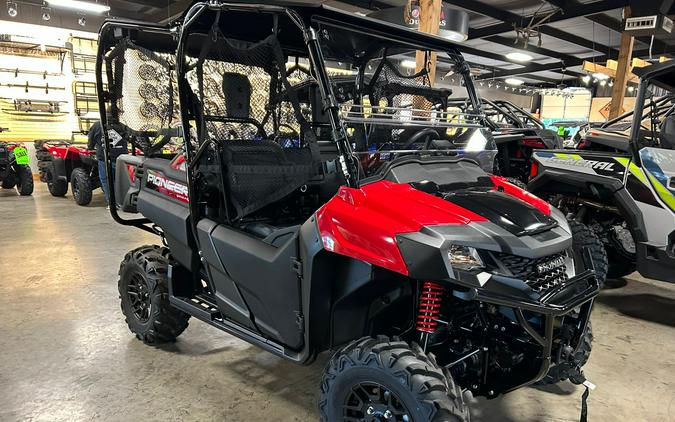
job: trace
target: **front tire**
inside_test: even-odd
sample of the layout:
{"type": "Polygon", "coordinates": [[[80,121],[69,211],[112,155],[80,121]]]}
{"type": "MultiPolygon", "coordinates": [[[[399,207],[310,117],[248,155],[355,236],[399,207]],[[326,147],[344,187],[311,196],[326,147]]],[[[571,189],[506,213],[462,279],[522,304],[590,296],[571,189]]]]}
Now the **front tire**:
{"type": "Polygon", "coordinates": [[[89,175],[82,167],[76,167],[71,174],[71,189],[75,200],[78,205],[85,206],[91,202],[92,198],[92,190],[89,175]]]}
{"type": "MultiPolygon", "coordinates": [[[[578,348],[570,358],[577,368],[581,369],[588,361],[592,350],[593,334],[591,322],[589,320],[587,326],[578,348]]],[[[555,384],[570,379],[571,373],[567,370],[562,370],[557,366],[550,368],[548,374],[537,384],[542,385],[546,385],[555,384]]]]}
{"type": "Polygon", "coordinates": [[[607,247],[608,263],[608,269],[607,278],[612,279],[616,279],[624,277],[631,274],[636,271],[636,265],[635,258],[632,259],[618,252],[609,246],[607,247]]]}
{"type": "Polygon", "coordinates": [[[569,220],[569,223],[573,239],[573,248],[576,273],[582,272],[585,268],[585,260],[582,252],[585,247],[590,253],[591,258],[596,274],[596,276],[601,287],[603,286],[607,277],[608,265],[607,253],[603,244],[596,234],[585,225],[574,220],[569,220]]]}
{"type": "Polygon", "coordinates": [[[439,422],[444,421],[463,422],[469,420],[469,411],[463,400],[461,389],[455,385],[451,376],[437,365],[433,356],[428,356],[416,345],[411,346],[401,341],[391,341],[385,337],[365,338],[353,342],[334,355],[327,365],[322,378],[319,404],[322,422],[336,422],[360,420],[371,421],[390,421],[439,422]]]}
{"type": "Polygon", "coordinates": [[[120,266],[118,287],[121,303],[121,308],[130,331],[135,334],[138,339],[150,345],[173,341],[187,328],[189,315],[172,306],[169,301],[168,286],[168,268],[170,257],[169,249],[154,245],[146,245],[131,251],[126,255],[120,266]]]}
{"type": "Polygon", "coordinates": [[[16,174],[10,169],[8,169],[8,171],[5,177],[2,181],[1,186],[4,189],[12,189],[15,187],[16,183],[16,174]]]}
{"type": "Polygon", "coordinates": [[[34,189],[34,182],[31,170],[29,166],[21,165],[17,167],[17,176],[18,182],[16,186],[18,191],[21,196],[28,196],[32,194],[34,189]]]}

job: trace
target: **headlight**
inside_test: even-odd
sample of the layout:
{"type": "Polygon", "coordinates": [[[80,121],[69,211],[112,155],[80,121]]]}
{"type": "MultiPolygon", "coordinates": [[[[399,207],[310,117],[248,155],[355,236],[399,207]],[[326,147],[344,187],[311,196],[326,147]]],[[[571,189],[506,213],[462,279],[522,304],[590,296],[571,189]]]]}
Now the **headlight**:
{"type": "Polygon", "coordinates": [[[456,245],[452,245],[447,253],[449,261],[453,268],[456,268],[464,270],[473,270],[483,268],[484,265],[476,249],[471,247],[456,245]]]}

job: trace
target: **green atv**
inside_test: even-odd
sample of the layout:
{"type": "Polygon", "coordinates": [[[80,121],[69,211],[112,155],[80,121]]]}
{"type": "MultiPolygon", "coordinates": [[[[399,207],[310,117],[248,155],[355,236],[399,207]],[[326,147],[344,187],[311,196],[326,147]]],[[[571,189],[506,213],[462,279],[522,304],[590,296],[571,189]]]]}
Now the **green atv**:
{"type": "MultiPolygon", "coordinates": [[[[534,152],[532,175],[527,189],[537,195],[548,199],[571,217],[592,229],[604,243],[609,262],[607,278],[616,278],[624,276],[637,270],[642,276],[675,283],[675,115],[670,115],[657,125],[641,126],[642,114],[635,113],[628,141],[629,149],[610,151],[575,150],[534,152]]],[[[635,106],[636,111],[643,109],[646,101],[675,94],[675,62],[667,62],[633,70],[641,79],[635,106]]]]}
{"type": "MultiPolygon", "coordinates": [[[[27,196],[32,194],[34,187],[32,173],[29,164],[29,157],[26,149],[22,144],[9,143],[0,141],[0,186],[4,189],[16,189],[21,196],[27,196]]],[[[8,131],[6,128],[0,128],[0,132],[8,131]]]]}

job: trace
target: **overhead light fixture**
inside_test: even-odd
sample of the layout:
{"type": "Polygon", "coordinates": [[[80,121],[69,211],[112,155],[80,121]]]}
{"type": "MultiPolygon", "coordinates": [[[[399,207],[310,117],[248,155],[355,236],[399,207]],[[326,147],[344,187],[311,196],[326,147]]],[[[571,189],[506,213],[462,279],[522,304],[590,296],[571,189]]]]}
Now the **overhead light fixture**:
{"type": "Polygon", "coordinates": [[[603,87],[607,84],[607,80],[601,80],[600,82],[600,86],[604,86],[603,87]]]}
{"type": "Polygon", "coordinates": [[[83,27],[86,26],[86,17],[84,16],[80,16],[78,19],[78,24],[83,27]]]}
{"type": "Polygon", "coordinates": [[[516,78],[507,78],[506,80],[505,78],[505,83],[509,85],[516,86],[522,85],[524,82],[523,80],[516,78]]]}
{"type": "Polygon", "coordinates": [[[404,60],[400,63],[402,67],[414,69],[417,65],[416,61],[412,60],[404,60]]]}
{"type": "Polygon", "coordinates": [[[110,7],[107,5],[77,0],[47,0],[47,2],[50,6],[73,9],[86,12],[97,13],[104,13],[110,11],[110,7]]]}
{"type": "Polygon", "coordinates": [[[582,77],[582,81],[586,84],[588,84],[590,82],[591,78],[589,75],[586,75],[582,77]]]}
{"type": "Polygon", "coordinates": [[[443,36],[442,37],[454,42],[463,42],[467,40],[468,38],[468,34],[452,30],[444,30],[439,33],[443,36]]]}
{"type": "Polygon", "coordinates": [[[615,86],[614,85],[614,81],[610,81],[608,85],[611,87],[615,86]]]}
{"type": "Polygon", "coordinates": [[[532,56],[528,54],[516,51],[506,53],[505,57],[510,60],[512,60],[518,62],[528,62],[532,60],[533,60],[533,56],[532,56]]]}
{"type": "Polygon", "coordinates": [[[41,8],[42,14],[42,20],[45,21],[50,21],[51,17],[51,8],[47,7],[43,7],[41,8]]]}
{"type": "Polygon", "coordinates": [[[609,79],[609,75],[603,73],[597,72],[596,72],[591,75],[594,77],[594,78],[600,81],[609,79]]]}
{"type": "Polygon", "coordinates": [[[628,92],[632,93],[634,91],[634,87],[632,86],[630,86],[626,89],[628,89],[628,92]]]}
{"type": "Polygon", "coordinates": [[[17,16],[18,14],[18,8],[16,2],[7,2],[7,12],[9,16],[13,18],[17,16]]]}

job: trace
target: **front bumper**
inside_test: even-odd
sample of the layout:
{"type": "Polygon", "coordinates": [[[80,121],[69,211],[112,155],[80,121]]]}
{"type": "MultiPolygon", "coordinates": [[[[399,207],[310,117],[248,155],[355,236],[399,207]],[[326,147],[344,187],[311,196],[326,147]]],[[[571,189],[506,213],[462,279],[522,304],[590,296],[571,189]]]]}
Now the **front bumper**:
{"type": "MultiPolygon", "coordinates": [[[[481,389],[480,393],[490,398],[542,380],[553,365],[564,363],[556,361],[556,347],[561,347],[559,339],[556,335],[556,324],[563,319],[574,316],[571,337],[568,343],[574,350],[574,356],[582,346],[584,334],[587,328],[594,300],[601,288],[593,270],[587,270],[570,279],[563,285],[557,286],[537,296],[514,295],[498,289],[468,289],[454,290],[452,295],[467,300],[474,300],[510,309],[521,327],[540,349],[540,353],[526,373],[496,381],[500,388],[491,388],[481,389]],[[534,326],[531,322],[534,315],[541,321],[534,326]]],[[[523,281],[500,276],[493,276],[496,283],[518,287],[523,285],[523,281]]],[[[486,355],[482,358],[487,361],[490,357],[486,355]]],[[[485,354],[492,353],[486,349],[485,354]]],[[[487,377],[484,381],[488,383],[487,377]]]]}

